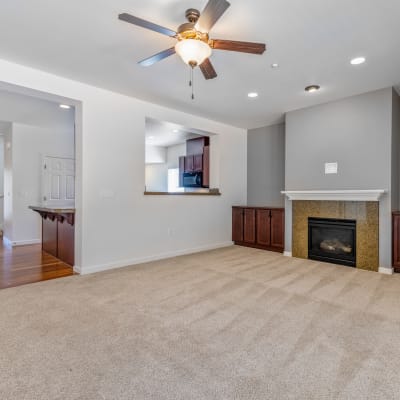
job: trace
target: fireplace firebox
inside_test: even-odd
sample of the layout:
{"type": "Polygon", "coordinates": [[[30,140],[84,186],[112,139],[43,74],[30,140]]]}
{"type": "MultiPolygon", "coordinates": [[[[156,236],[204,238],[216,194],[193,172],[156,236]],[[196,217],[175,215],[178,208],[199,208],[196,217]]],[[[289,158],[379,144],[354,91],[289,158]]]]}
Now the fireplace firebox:
{"type": "Polygon", "coordinates": [[[308,217],[308,255],[309,259],[317,260],[354,267],[356,266],[356,220],[316,218],[308,217]]]}

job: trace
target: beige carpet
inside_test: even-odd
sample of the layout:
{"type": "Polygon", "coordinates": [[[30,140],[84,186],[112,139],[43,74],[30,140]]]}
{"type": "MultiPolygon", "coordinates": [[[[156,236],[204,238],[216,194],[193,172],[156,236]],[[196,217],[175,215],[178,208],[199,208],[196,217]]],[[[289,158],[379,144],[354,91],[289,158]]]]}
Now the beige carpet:
{"type": "Polygon", "coordinates": [[[76,276],[0,291],[0,399],[31,400],[105,399],[110,400],[171,399],[245,399],[400,399],[400,276],[390,276],[333,265],[284,257],[279,254],[239,247],[223,249],[86,276],[76,276]]]}

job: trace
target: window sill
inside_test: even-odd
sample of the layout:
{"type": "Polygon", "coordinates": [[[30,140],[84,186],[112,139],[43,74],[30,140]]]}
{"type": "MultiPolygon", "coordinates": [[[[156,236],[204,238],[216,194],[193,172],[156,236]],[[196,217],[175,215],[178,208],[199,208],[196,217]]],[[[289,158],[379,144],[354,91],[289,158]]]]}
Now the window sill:
{"type": "Polygon", "coordinates": [[[202,191],[182,192],[156,192],[146,191],[145,190],[144,195],[161,195],[182,196],[221,196],[221,193],[217,190],[213,190],[211,191],[202,191]]]}

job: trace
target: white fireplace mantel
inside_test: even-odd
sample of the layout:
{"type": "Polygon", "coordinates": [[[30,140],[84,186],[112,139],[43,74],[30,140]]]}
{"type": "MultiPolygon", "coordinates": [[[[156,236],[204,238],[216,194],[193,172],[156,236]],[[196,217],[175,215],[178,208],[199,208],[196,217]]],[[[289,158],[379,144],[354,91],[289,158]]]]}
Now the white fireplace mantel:
{"type": "Polygon", "coordinates": [[[376,190],[316,190],[294,191],[282,191],[281,193],[287,196],[288,200],[307,200],[330,201],[379,201],[382,195],[388,191],[381,189],[376,190]]]}

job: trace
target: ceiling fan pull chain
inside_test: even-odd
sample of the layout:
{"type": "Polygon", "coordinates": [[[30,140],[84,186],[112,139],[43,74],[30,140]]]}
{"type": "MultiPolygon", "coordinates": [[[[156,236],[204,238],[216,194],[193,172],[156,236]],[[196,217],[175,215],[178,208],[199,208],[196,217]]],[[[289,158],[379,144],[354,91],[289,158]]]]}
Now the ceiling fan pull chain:
{"type": "Polygon", "coordinates": [[[191,99],[194,100],[194,72],[193,74],[194,67],[190,65],[190,74],[189,83],[189,87],[191,87],[192,91],[191,95],[191,99]]]}
{"type": "Polygon", "coordinates": [[[193,101],[195,97],[194,96],[194,69],[192,66],[191,71],[191,81],[192,85],[191,83],[192,91],[191,98],[193,101]]]}

